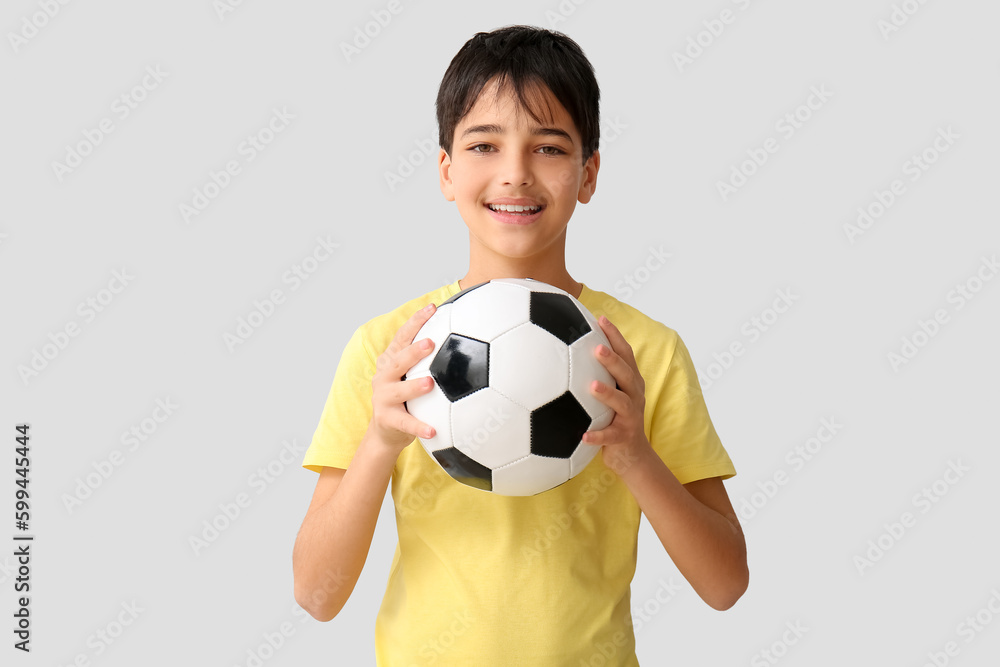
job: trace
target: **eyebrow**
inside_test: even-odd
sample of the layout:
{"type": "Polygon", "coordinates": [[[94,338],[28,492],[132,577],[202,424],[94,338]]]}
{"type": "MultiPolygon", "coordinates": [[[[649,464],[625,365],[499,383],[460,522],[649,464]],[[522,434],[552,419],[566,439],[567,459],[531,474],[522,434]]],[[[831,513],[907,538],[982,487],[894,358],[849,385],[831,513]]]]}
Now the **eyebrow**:
{"type": "MultiPolygon", "coordinates": [[[[462,134],[460,139],[464,139],[467,135],[479,133],[492,134],[505,134],[504,128],[496,124],[482,124],[469,127],[462,134]]],[[[572,138],[567,132],[559,128],[549,127],[535,127],[532,132],[532,136],[554,136],[563,138],[572,144],[572,138]]]]}

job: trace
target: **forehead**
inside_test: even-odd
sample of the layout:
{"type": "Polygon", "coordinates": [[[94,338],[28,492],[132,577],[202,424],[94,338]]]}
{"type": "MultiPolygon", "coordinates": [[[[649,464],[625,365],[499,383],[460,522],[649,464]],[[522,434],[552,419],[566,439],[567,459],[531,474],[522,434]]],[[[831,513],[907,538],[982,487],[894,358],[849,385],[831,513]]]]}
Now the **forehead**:
{"type": "Polygon", "coordinates": [[[484,86],[467,115],[461,119],[456,128],[458,130],[480,122],[484,118],[496,119],[501,118],[507,119],[516,126],[536,126],[543,125],[563,128],[575,136],[576,128],[568,112],[545,84],[535,83],[525,84],[523,91],[524,103],[518,99],[514,86],[508,81],[502,87],[494,78],[484,86]]]}

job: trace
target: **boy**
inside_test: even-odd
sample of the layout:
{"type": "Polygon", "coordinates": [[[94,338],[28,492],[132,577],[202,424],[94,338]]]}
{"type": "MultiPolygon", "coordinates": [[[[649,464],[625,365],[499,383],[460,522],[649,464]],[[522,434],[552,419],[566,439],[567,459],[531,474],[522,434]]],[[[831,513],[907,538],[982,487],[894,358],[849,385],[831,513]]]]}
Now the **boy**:
{"type": "Polygon", "coordinates": [[[440,135],[439,173],[442,193],[456,205],[469,230],[470,262],[466,277],[412,300],[358,328],[347,345],[303,467],[321,473],[293,552],[296,601],[319,621],[331,620],[346,602],[363,567],[390,476],[399,538],[376,626],[376,664],[389,667],[430,664],[472,666],[637,665],[628,588],[635,570],[639,513],[645,514],[670,557],[701,597],[715,609],[729,609],[746,589],[748,578],[744,537],[722,481],[736,472],[709,418],[690,356],[676,332],[602,292],[592,290],[569,275],[564,258],[567,225],[577,202],[587,203],[594,193],[600,158],[597,148],[599,92],[593,69],[578,45],[561,33],[522,25],[475,35],[455,56],[441,83],[436,105],[440,135]],[[413,340],[437,305],[461,290],[492,278],[532,277],[568,291],[594,313],[613,347],[595,352],[618,386],[595,384],[590,391],[616,413],[608,428],[586,433],[584,441],[603,450],[578,476],[551,490],[532,497],[499,497],[451,480],[413,438],[433,436],[433,429],[406,412],[403,402],[432,390],[432,378],[400,380],[416,361],[433,352],[429,339],[413,340]],[[525,209],[501,210],[501,203],[525,209]]]}

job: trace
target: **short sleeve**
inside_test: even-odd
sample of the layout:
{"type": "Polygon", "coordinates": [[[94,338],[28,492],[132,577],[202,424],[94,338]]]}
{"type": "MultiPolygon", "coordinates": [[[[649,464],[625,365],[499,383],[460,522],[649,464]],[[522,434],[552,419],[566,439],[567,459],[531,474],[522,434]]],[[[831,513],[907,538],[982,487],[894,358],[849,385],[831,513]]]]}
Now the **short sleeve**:
{"type": "Polygon", "coordinates": [[[690,354],[680,337],[675,332],[675,343],[666,372],[655,398],[650,426],[650,443],[680,482],[684,484],[698,480],[717,476],[726,479],[736,474],[735,468],[712,423],[690,354]]]}
{"type": "Polygon", "coordinates": [[[365,327],[361,326],[355,331],[342,353],[329,394],[310,445],[305,454],[302,466],[318,473],[325,466],[347,469],[367,429],[372,417],[371,397],[372,393],[371,381],[375,371],[375,361],[365,341],[365,327]]]}

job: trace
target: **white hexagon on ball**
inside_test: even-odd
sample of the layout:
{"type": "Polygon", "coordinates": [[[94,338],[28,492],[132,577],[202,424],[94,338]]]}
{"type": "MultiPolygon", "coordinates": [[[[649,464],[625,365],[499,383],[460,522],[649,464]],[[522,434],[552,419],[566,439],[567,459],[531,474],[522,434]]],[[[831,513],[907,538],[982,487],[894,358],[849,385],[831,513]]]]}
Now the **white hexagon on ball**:
{"type": "Polygon", "coordinates": [[[530,415],[528,411],[488,387],[452,403],[453,445],[474,460],[487,467],[494,469],[530,455],[530,415]]]}
{"type": "Polygon", "coordinates": [[[493,491],[502,495],[519,496],[524,496],[537,494],[539,488],[549,489],[567,481],[570,477],[570,467],[568,459],[552,458],[534,455],[530,455],[513,463],[493,471],[493,491]]]}
{"type": "Polygon", "coordinates": [[[530,292],[523,287],[511,284],[489,283],[478,288],[473,289],[451,304],[453,308],[451,323],[452,331],[485,342],[489,342],[510,329],[528,321],[530,292]]]}
{"type": "Polygon", "coordinates": [[[531,323],[526,323],[492,340],[490,349],[489,383],[492,388],[529,410],[539,407],[557,398],[567,390],[569,381],[569,356],[568,347],[549,332],[531,323]]]}

